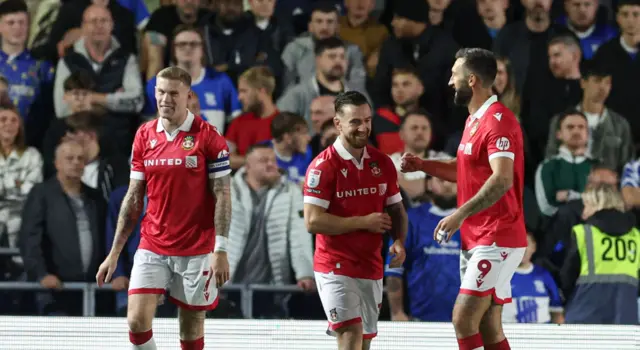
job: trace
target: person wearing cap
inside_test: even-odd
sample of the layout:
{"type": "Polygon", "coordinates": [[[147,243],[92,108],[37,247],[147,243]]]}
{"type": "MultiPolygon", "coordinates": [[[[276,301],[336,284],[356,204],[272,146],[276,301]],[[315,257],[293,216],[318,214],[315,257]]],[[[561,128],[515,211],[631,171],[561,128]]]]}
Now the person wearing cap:
{"type": "Polygon", "coordinates": [[[24,0],[6,0],[0,4],[0,33],[2,40],[0,54],[0,75],[5,77],[9,85],[9,97],[18,110],[20,115],[24,120],[28,145],[39,146],[48,124],[47,116],[51,114],[52,106],[51,96],[54,71],[52,65],[48,62],[35,59],[26,47],[29,27],[29,19],[28,8],[24,0]]]}
{"type": "Polygon", "coordinates": [[[377,105],[391,105],[391,77],[394,69],[412,67],[419,72],[420,78],[424,86],[424,91],[422,105],[435,115],[445,118],[449,115],[451,109],[447,105],[447,93],[449,89],[447,85],[450,75],[450,71],[458,46],[450,34],[442,29],[429,25],[429,6],[425,0],[406,0],[395,2],[395,13],[391,24],[395,35],[390,37],[383,43],[373,84],[372,96],[377,105]]]}

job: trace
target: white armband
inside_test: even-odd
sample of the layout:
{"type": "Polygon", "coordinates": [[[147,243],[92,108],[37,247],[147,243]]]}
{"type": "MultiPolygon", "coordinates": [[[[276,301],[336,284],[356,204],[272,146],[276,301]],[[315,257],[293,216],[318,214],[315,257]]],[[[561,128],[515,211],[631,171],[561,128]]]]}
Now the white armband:
{"type": "Polygon", "coordinates": [[[223,236],[216,236],[215,239],[215,243],[214,252],[227,252],[228,240],[228,238],[223,236]]]}

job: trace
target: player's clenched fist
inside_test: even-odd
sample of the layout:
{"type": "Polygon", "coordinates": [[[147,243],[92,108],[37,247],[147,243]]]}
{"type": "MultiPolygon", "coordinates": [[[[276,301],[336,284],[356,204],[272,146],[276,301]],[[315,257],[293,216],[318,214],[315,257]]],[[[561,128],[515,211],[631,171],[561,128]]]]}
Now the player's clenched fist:
{"type": "Polygon", "coordinates": [[[118,258],[117,256],[112,256],[110,253],[99,268],[96,277],[96,281],[101,288],[105,283],[109,283],[114,272],[117,266],[117,262],[118,258]]]}
{"type": "Polygon", "coordinates": [[[443,241],[448,242],[456,231],[460,229],[465,218],[461,216],[459,212],[457,211],[452,214],[442,219],[438,224],[434,232],[433,238],[439,243],[442,243],[443,241]]]}
{"type": "Polygon", "coordinates": [[[389,253],[392,257],[388,267],[393,268],[397,268],[402,266],[404,262],[406,256],[405,249],[403,242],[399,240],[395,240],[392,244],[389,250],[389,253]]]}
{"type": "Polygon", "coordinates": [[[211,266],[211,270],[215,278],[217,288],[222,287],[230,278],[229,266],[226,252],[214,252],[211,266]]]}
{"type": "Polygon", "coordinates": [[[390,216],[385,213],[373,213],[363,217],[363,228],[368,231],[376,233],[383,233],[391,229],[392,225],[392,221],[390,216]]]}
{"type": "Polygon", "coordinates": [[[422,169],[422,165],[421,167],[422,160],[418,157],[414,155],[409,153],[405,153],[401,158],[401,171],[405,173],[410,172],[421,171],[422,169]]]}

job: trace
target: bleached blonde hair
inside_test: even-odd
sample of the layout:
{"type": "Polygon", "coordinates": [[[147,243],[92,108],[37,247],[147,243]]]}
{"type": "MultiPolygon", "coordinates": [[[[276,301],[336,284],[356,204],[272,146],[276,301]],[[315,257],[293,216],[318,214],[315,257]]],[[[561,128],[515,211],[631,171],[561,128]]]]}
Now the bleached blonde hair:
{"type": "Polygon", "coordinates": [[[588,186],[582,194],[582,199],[585,207],[590,207],[595,212],[607,209],[614,209],[623,212],[625,211],[625,204],[621,194],[617,187],[610,184],[602,183],[588,186]]]}

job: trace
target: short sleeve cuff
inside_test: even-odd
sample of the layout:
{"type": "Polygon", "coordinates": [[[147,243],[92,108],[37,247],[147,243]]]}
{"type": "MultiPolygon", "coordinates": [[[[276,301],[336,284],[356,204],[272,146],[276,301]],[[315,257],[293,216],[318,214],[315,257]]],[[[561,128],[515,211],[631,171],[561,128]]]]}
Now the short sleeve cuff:
{"type": "Polygon", "coordinates": [[[564,310],[564,308],[560,306],[550,306],[549,309],[550,312],[563,312],[564,310]]]}
{"type": "Polygon", "coordinates": [[[327,209],[329,206],[330,202],[327,200],[321,199],[316,197],[308,196],[304,196],[303,200],[305,204],[311,204],[322,207],[322,208],[327,209]]]}
{"type": "Polygon", "coordinates": [[[141,180],[139,181],[145,180],[145,175],[143,172],[137,171],[133,171],[133,169],[130,173],[130,179],[137,180],[141,180]]]}
{"type": "Polygon", "coordinates": [[[387,276],[398,277],[402,278],[404,273],[404,268],[400,267],[396,268],[391,268],[386,265],[385,267],[385,271],[384,275],[387,276]]]}
{"type": "Polygon", "coordinates": [[[515,159],[515,154],[512,152],[496,152],[489,155],[489,161],[494,160],[492,159],[504,157],[513,160],[515,159]]]}
{"type": "Polygon", "coordinates": [[[632,179],[627,178],[622,180],[621,187],[633,187],[635,188],[640,187],[640,184],[632,179]]]}
{"type": "Polygon", "coordinates": [[[399,192],[394,195],[386,199],[386,206],[389,206],[397,203],[402,201],[402,196],[400,192],[399,192]]]}

